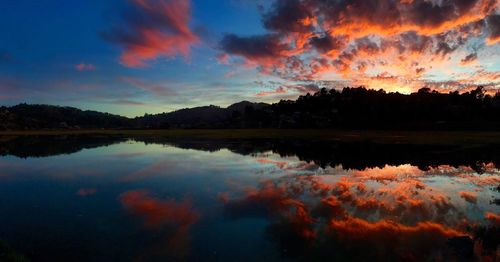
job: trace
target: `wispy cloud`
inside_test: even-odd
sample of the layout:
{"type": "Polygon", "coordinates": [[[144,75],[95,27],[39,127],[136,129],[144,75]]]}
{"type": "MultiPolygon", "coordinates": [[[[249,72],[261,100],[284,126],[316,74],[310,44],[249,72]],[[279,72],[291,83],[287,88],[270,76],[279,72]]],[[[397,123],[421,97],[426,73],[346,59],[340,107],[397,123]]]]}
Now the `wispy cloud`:
{"type": "Polygon", "coordinates": [[[96,69],[94,65],[93,64],[81,62],[81,63],[75,65],[75,69],[78,71],[94,71],[96,69]]]}
{"type": "Polygon", "coordinates": [[[172,96],[176,94],[176,92],[168,87],[159,84],[153,83],[136,78],[132,77],[121,77],[122,81],[136,88],[140,89],[156,96],[165,97],[172,96]]]}

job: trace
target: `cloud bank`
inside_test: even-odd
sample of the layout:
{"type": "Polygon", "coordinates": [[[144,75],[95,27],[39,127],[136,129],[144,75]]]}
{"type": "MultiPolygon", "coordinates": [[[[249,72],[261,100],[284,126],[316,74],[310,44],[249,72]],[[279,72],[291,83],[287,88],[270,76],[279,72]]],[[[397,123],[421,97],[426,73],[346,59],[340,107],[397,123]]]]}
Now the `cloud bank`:
{"type": "MultiPolygon", "coordinates": [[[[378,87],[391,91],[412,91],[427,85],[427,78],[437,71],[444,71],[450,76],[450,68],[471,67],[478,58],[476,50],[464,55],[464,50],[475,49],[479,46],[495,45],[500,40],[499,5],[498,0],[467,0],[449,1],[427,0],[336,0],[332,1],[320,0],[276,0],[262,15],[262,25],[267,30],[267,34],[248,36],[230,34],[226,35],[219,44],[226,61],[243,60],[245,65],[255,65],[261,73],[274,75],[289,80],[308,80],[327,79],[350,80],[352,84],[378,87]]],[[[483,78],[474,80],[473,85],[486,84],[499,88],[498,81],[492,83],[483,78]]],[[[462,88],[447,82],[448,89],[462,88]]]]}

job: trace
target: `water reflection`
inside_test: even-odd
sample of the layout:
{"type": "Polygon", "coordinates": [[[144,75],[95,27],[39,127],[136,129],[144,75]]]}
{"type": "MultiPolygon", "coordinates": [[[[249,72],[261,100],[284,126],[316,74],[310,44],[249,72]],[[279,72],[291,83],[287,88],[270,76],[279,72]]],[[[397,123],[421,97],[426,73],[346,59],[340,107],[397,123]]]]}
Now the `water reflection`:
{"type": "Polygon", "coordinates": [[[500,257],[500,171],[498,167],[500,151],[497,146],[472,147],[387,145],[365,142],[358,143],[277,141],[197,140],[142,137],[129,138],[123,137],[30,137],[0,139],[0,155],[0,239],[6,241],[20,253],[34,260],[109,261],[206,260],[363,260],[473,260],[494,261],[500,257]]]}
{"type": "MultiPolygon", "coordinates": [[[[497,168],[486,168],[484,173],[480,175],[466,167],[454,168],[441,166],[424,171],[409,165],[359,170],[345,170],[338,168],[322,170],[322,176],[286,175],[277,179],[264,180],[256,187],[224,195],[225,210],[229,218],[236,219],[255,217],[264,217],[272,221],[267,230],[268,236],[277,242],[284,253],[301,258],[328,258],[363,260],[409,260],[440,259],[452,257],[459,259],[457,251],[467,253],[468,258],[472,259],[473,255],[494,261],[498,246],[498,221],[497,208],[491,206],[492,189],[500,184],[500,178],[497,168]],[[487,243],[479,239],[478,230],[484,230],[483,234],[495,234],[497,239],[487,243]],[[459,251],[449,247],[454,243],[460,244],[459,251]],[[481,224],[487,225],[487,229],[480,227],[481,224]]],[[[279,163],[280,168],[288,165],[279,163]]]]}
{"type": "Polygon", "coordinates": [[[193,208],[189,200],[185,200],[180,202],[173,200],[162,200],[151,196],[149,192],[143,191],[128,191],[120,195],[120,200],[125,209],[130,213],[139,217],[143,220],[145,226],[159,233],[165,232],[165,240],[154,246],[146,255],[142,255],[144,259],[150,259],[154,257],[169,257],[175,259],[186,259],[189,254],[189,245],[190,239],[189,230],[192,224],[199,220],[199,215],[193,208]]]}

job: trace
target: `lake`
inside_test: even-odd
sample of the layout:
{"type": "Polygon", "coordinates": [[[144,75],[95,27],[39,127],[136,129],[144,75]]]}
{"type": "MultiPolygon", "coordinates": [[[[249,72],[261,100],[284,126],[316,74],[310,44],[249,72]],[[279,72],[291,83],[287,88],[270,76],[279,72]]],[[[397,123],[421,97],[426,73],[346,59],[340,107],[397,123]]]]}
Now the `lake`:
{"type": "Polygon", "coordinates": [[[344,143],[338,142],[284,140],[170,139],[157,137],[63,136],[59,137],[14,137],[0,139],[0,256],[37,261],[337,261],[389,261],[456,260],[467,261],[480,258],[490,262],[500,259],[500,153],[498,147],[458,148],[431,145],[377,144],[365,141],[344,143]]]}

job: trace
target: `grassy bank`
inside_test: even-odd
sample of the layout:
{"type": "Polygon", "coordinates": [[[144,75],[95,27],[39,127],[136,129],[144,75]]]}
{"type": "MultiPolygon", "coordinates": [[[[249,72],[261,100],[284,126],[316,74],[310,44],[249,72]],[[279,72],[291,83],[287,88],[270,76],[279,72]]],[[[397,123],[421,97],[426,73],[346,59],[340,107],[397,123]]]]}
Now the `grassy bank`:
{"type": "Polygon", "coordinates": [[[359,141],[370,141],[382,143],[434,144],[451,144],[472,145],[494,143],[500,144],[500,132],[438,131],[357,131],[353,130],[301,129],[202,129],[197,130],[173,129],[171,130],[61,130],[19,131],[8,131],[0,132],[0,136],[6,137],[21,136],[50,136],[73,135],[107,135],[136,136],[154,136],[174,138],[202,138],[225,139],[295,139],[318,140],[359,141]]]}

